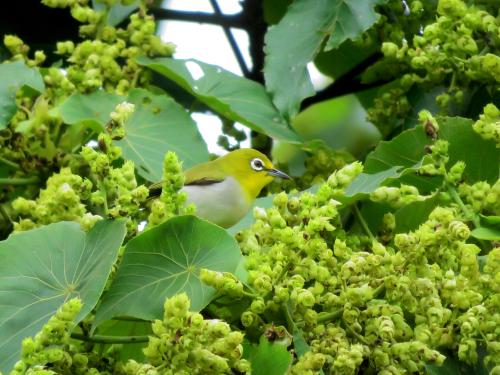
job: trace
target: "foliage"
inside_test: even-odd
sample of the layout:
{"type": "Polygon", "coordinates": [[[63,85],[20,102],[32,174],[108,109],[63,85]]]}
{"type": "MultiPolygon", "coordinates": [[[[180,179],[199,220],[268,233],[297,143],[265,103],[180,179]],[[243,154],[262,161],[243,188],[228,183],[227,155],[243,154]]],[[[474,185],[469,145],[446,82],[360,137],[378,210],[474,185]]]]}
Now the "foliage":
{"type": "Polygon", "coordinates": [[[5,35],[3,41],[11,56],[0,64],[0,227],[3,240],[0,245],[0,372],[15,374],[301,374],[498,373],[500,369],[500,116],[498,96],[500,78],[500,15],[495,1],[339,1],[335,0],[264,2],[267,19],[275,23],[266,34],[265,86],[198,61],[173,59],[174,46],[160,41],[147,1],[113,0],[42,0],[48,7],[65,8],[80,24],[80,41],[60,40],[53,47],[61,61],[48,64],[44,51],[33,51],[16,35],[5,35]],[[273,139],[275,163],[297,178],[271,184],[244,219],[228,231],[195,217],[196,207],[185,206],[183,170],[210,157],[182,95],[190,95],[224,120],[222,143],[229,150],[231,137],[239,144],[245,136],[233,126],[236,121],[253,130],[252,145],[258,148],[273,139]],[[305,66],[312,61],[335,80],[327,92],[352,94],[324,101],[299,112],[304,99],[315,94],[305,66]],[[160,198],[150,201],[148,185],[154,182],[163,189],[160,198]]]}

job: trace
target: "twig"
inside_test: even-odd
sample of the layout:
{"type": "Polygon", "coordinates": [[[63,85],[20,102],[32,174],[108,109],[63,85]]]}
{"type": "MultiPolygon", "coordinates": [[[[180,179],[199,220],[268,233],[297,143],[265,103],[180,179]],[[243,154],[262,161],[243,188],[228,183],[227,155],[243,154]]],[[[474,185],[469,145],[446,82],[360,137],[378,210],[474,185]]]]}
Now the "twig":
{"type": "Polygon", "coordinates": [[[96,343],[117,344],[129,344],[146,342],[150,341],[148,336],[113,336],[101,335],[87,336],[83,334],[79,333],[71,333],[71,338],[83,341],[96,343]]]}
{"type": "Polygon", "coordinates": [[[39,177],[37,176],[31,176],[33,177],[23,178],[0,178],[0,185],[30,185],[39,182],[39,177]]]}
{"type": "Polygon", "coordinates": [[[16,163],[4,158],[0,156],[0,162],[9,166],[15,169],[19,169],[20,168],[19,164],[16,163]]]}
{"type": "Polygon", "coordinates": [[[224,26],[231,28],[244,28],[244,22],[242,15],[225,15],[200,12],[179,11],[161,8],[156,8],[151,10],[156,19],[165,20],[171,20],[192,22],[212,24],[224,26]]]}
{"type": "Polygon", "coordinates": [[[360,224],[367,235],[373,240],[375,239],[365,220],[360,211],[356,203],[352,205],[354,213],[360,224]]]}
{"type": "MultiPolygon", "coordinates": [[[[231,31],[229,26],[225,24],[221,24],[221,25],[231,47],[241,69],[244,76],[248,76],[250,72],[249,71],[242,54],[234,37],[231,31]]],[[[216,0],[210,0],[210,3],[216,15],[223,18],[224,16],[216,0]]]]}

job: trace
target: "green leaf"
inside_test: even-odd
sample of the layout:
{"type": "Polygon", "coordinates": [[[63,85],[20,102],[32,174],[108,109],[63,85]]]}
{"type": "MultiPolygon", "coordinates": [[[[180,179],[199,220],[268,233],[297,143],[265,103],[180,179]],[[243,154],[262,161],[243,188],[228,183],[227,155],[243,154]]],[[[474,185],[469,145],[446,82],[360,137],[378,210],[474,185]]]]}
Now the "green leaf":
{"type": "Polygon", "coordinates": [[[245,348],[249,350],[248,357],[251,363],[252,375],[282,375],[286,374],[292,361],[291,353],[289,353],[284,345],[270,342],[262,335],[258,346],[252,345],[245,348]]]}
{"type": "Polygon", "coordinates": [[[82,123],[98,131],[103,131],[106,123],[110,121],[110,114],[118,104],[124,101],[124,98],[116,94],[110,93],[103,91],[96,91],[87,95],[76,93],[72,95],[59,106],[59,112],[64,122],[70,125],[78,124],[82,123]]]}
{"type": "Polygon", "coordinates": [[[153,70],[173,81],[210,108],[224,117],[241,123],[256,131],[277,139],[293,142],[298,142],[299,138],[289,127],[273,105],[263,86],[258,83],[238,76],[213,65],[206,64],[193,59],[187,60],[180,60],[168,58],[162,58],[152,59],[144,57],[136,58],[137,63],[153,70]]]}
{"type": "Polygon", "coordinates": [[[447,357],[445,361],[442,366],[438,366],[433,364],[426,364],[425,367],[426,370],[429,375],[468,375],[472,374],[477,375],[488,375],[489,371],[486,367],[483,362],[485,354],[485,349],[480,345],[477,351],[479,359],[474,365],[470,365],[459,360],[450,353],[445,353],[447,357]]]}
{"type": "Polygon", "coordinates": [[[194,165],[208,160],[208,150],[194,122],[186,111],[171,98],[165,95],[157,95],[143,89],[132,89],[127,98],[122,97],[115,94],[98,91],[88,95],[75,94],[68,98],[59,108],[60,113],[65,123],[70,124],[84,124],[98,131],[102,131],[110,119],[110,114],[119,103],[126,101],[135,104],[134,112],[125,124],[125,136],[122,140],[115,142],[122,148],[124,158],[133,160],[140,175],[149,181],[159,181],[162,177],[164,155],[168,151],[175,151],[182,162],[184,168],[189,168],[194,165]]]}
{"type": "Polygon", "coordinates": [[[500,229],[498,228],[482,227],[477,227],[471,232],[471,236],[475,237],[475,238],[483,240],[496,241],[500,240],[500,229]]]}
{"type": "Polygon", "coordinates": [[[386,2],[386,0],[367,0],[363,1],[353,0],[329,0],[333,15],[328,31],[330,35],[325,47],[325,51],[337,48],[345,41],[349,39],[353,40],[357,39],[378,20],[379,14],[375,12],[375,7],[386,2]]]}
{"type": "Polygon", "coordinates": [[[395,212],[395,216],[396,224],[395,233],[403,233],[415,230],[421,224],[428,219],[430,214],[439,203],[439,196],[433,196],[423,201],[415,201],[401,208],[395,212]]]}
{"type": "Polygon", "coordinates": [[[481,222],[494,226],[496,226],[500,225],[500,216],[487,216],[480,214],[481,222]]]}
{"type": "MultiPolygon", "coordinates": [[[[493,141],[484,141],[472,128],[472,120],[458,117],[443,117],[437,119],[440,127],[439,138],[449,142],[449,157],[448,168],[461,159],[466,165],[463,178],[469,183],[486,180],[491,183],[495,182],[499,175],[500,154],[493,141]],[[474,152],[464,152],[464,150],[474,150],[474,152]]],[[[374,173],[389,169],[394,166],[410,167],[420,162],[425,155],[425,146],[432,144],[432,140],[426,135],[423,127],[419,125],[412,129],[405,131],[390,141],[380,142],[376,149],[366,158],[364,173],[374,173]]],[[[405,176],[401,181],[412,184],[421,189],[431,190],[438,186],[440,179],[422,176],[405,176]]]]}
{"type": "Polygon", "coordinates": [[[417,127],[403,132],[389,141],[384,141],[380,142],[374,151],[368,155],[364,164],[364,173],[374,173],[386,170],[395,166],[410,167],[416,164],[422,159],[425,154],[425,146],[431,143],[430,138],[426,136],[422,126],[417,127]]]}
{"type": "Polygon", "coordinates": [[[169,151],[174,151],[182,162],[185,169],[208,160],[209,156],[207,147],[198,130],[196,124],[185,110],[171,98],[165,95],[156,95],[144,89],[133,89],[126,101],[135,104],[135,110],[133,114],[125,124],[125,137],[116,144],[122,148],[124,157],[134,161],[140,175],[150,181],[160,181],[162,177],[164,155],[169,151]]]}
{"type": "Polygon", "coordinates": [[[388,181],[398,177],[401,175],[402,171],[401,172],[402,167],[398,166],[394,166],[386,170],[372,174],[361,173],[357,176],[345,190],[345,196],[352,199],[348,201],[359,199],[370,194],[371,193],[388,181]]]}
{"type": "Polygon", "coordinates": [[[94,319],[94,327],[107,320],[117,316],[130,316],[141,319],[150,320],[162,317],[165,299],[182,292],[186,292],[191,301],[191,310],[198,311],[205,307],[215,296],[215,290],[201,282],[199,275],[200,267],[216,271],[234,273],[242,257],[240,250],[235,240],[222,228],[193,216],[180,216],[173,218],[158,226],[146,231],[128,242],[123,259],[116,276],[109,290],[104,296],[94,319]]]}
{"type": "Polygon", "coordinates": [[[264,72],[267,88],[273,95],[273,100],[276,106],[285,117],[292,118],[297,114],[300,103],[304,98],[314,95],[314,91],[306,66],[314,58],[319,51],[322,43],[326,37],[330,36],[326,45],[327,50],[336,48],[348,39],[356,39],[377,20],[378,15],[374,10],[375,6],[386,1],[378,0],[296,0],[289,6],[286,14],[276,26],[270,27],[265,37],[266,53],[264,72]]]}
{"type": "Polygon", "coordinates": [[[0,64],[0,130],[5,128],[18,109],[15,100],[17,91],[24,86],[28,87],[38,92],[42,92],[45,88],[42,77],[36,68],[30,68],[20,61],[16,61],[16,62],[0,64]]]}
{"type": "Polygon", "coordinates": [[[450,166],[460,160],[465,161],[466,167],[463,176],[464,180],[469,183],[474,183],[480,181],[486,181],[493,185],[499,178],[500,153],[500,149],[496,148],[495,142],[491,140],[486,141],[472,129],[473,120],[459,117],[445,117],[438,119],[440,126],[439,134],[441,139],[448,140],[450,144],[449,151],[450,159],[448,165],[450,166]]]}
{"type": "Polygon", "coordinates": [[[84,304],[76,322],[81,321],[95,306],[103,290],[125,234],[125,223],[121,221],[99,221],[89,233],[83,232],[78,224],[73,222],[62,222],[29,231],[11,235],[7,240],[0,242],[0,329],[0,371],[7,373],[19,357],[22,339],[36,334],[64,302],[72,298],[79,297],[84,304]]]}
{"type": "Polygon", "coordinates": [[[298,357],[300,357],[306,353],[310,351],[310,347],[307,343],[303,336],[302,332],[298,327],[294,325],[293,332],[293,340],[295,352],[296,352],[298,357]]]}

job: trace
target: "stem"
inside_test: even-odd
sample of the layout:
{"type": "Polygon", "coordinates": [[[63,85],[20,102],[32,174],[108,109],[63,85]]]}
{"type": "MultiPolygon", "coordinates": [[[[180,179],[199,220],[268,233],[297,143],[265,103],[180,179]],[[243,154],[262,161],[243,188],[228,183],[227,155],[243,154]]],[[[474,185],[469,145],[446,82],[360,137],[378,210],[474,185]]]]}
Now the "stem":
{"type": "Polygon", "coordinates": [[[369,228],[356,203],[352,205],[354,212],[355,215],[366,234],[370,237],[370,239],[374,240],[375,238],[369,228]]]}
{"type": "Polygon", "coordinates": [[[369,344],[364,337],[359,334],[352,329],[347,323],[346,326],[346,330],[350,332],[350,333],[356,337],[356,339],[366,345],[370,345],[369,344]]]}
{"type": "Polygon", "coordinates": [[[19,164],[16,163],[2,157],[0,157],[0,162],[5,164],[15,169],[19,169],[20,168],[19,164]]]}
{"type": "Polygon", "coordinates": [[[38,176],[31,176],[33,177],[23,178],[0,178],[0,185],[30,185],[39,182],[39,180],[38,176]]]}
{"type": "Polygon", "coordinates": [[[475,227],[479,227],[480,223],[478,217],[472,212],[468,209],[458,194],[456,190],[453,186],[447,185],[448,192],[449,192],[452,198],[455,202],[460,208],[468,220],[469,219],[473,221],[475,227]]]}
{"type": "Polygon", "coordinates": [[[293,332],[295,325],[295,324],[291,315],[290,311],[288,307],[288,303],[284,303],[286,304],[283,304],[283,309],[285,317],[286,322],[287,324],[287,328],[289,332],[293,332]]]}
{"type": "Polygon", "coordinates": [[[151,323],[151,321],[149,321],[137,318],[131,317],[115,317],[111,319],[114,320],[121,321],[125,321],[138,322],[151,323]]]}
{"type": "Polygon", "coordinates": [[[373,297],[376,298],[381,296],[385,290],[385,283],[383,283],[377,287],[374,291],[373,293],[373,297]]]}
{"type": "Polygon", "coordinates": [[[0,204],[0,214],[4,219],[4,220],[12,225],[13,223],[13,222],[7,211],[5,210],[4,206],[0,204]]]}
{"type": "MultiPolygon", "coordinates": [[[[476,214],[468,209],[460,197],[455,187],[448,184],[446,184],[447,189],[455,203],[459,206],[466,218],[472,220],[474,227],[477,228],[481,226],[479,218],[476,214]]],[[[487,249],[488,247],[485,241],[481,239],[477,239],[477,241],[483,249],[487,249]]]]}
{"type": "Polygon", "coordinates": [[[328,321],[339,318],[344,310],[340,309],[332,312],[321,314],[318,316],[317,321],[319,323],[328,321]]]}
{"type": "Polygon", "coordinates": [[[90,337],[80,333],[71,333],[71,338],[78,340],[89,342],[97,343],[114,344],[129,344],[146,342],[150,341],[148,336],[116,336],[98,335],[90,336],[90,337]]]}
{"type": "Polygon", "coordinates": [[[104,200],[103,207],[105,212],[104,212],[107,217],[108,213],[108,209],[107,198],[107,193],[103,183],[99,181],[98,186],[100,191],[103,197],[103,202],[104,200]]]}

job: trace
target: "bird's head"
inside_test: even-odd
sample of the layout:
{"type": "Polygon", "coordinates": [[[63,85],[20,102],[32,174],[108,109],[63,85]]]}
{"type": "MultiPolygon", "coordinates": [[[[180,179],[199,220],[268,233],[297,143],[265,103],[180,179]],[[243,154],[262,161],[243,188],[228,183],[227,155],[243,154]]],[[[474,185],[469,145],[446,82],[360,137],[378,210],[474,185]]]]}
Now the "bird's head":
{"type": "Polygon", "coordinates": [[[260,152],[254,149],[238,149],[227,154],[218,159],[226,173],[236,179],[246,192],[249,199],[255,199],[263,188],[268,184],[276,177],[287,179],[292,179],[286,174],[276,169],[267,156],[260,152]]]}

